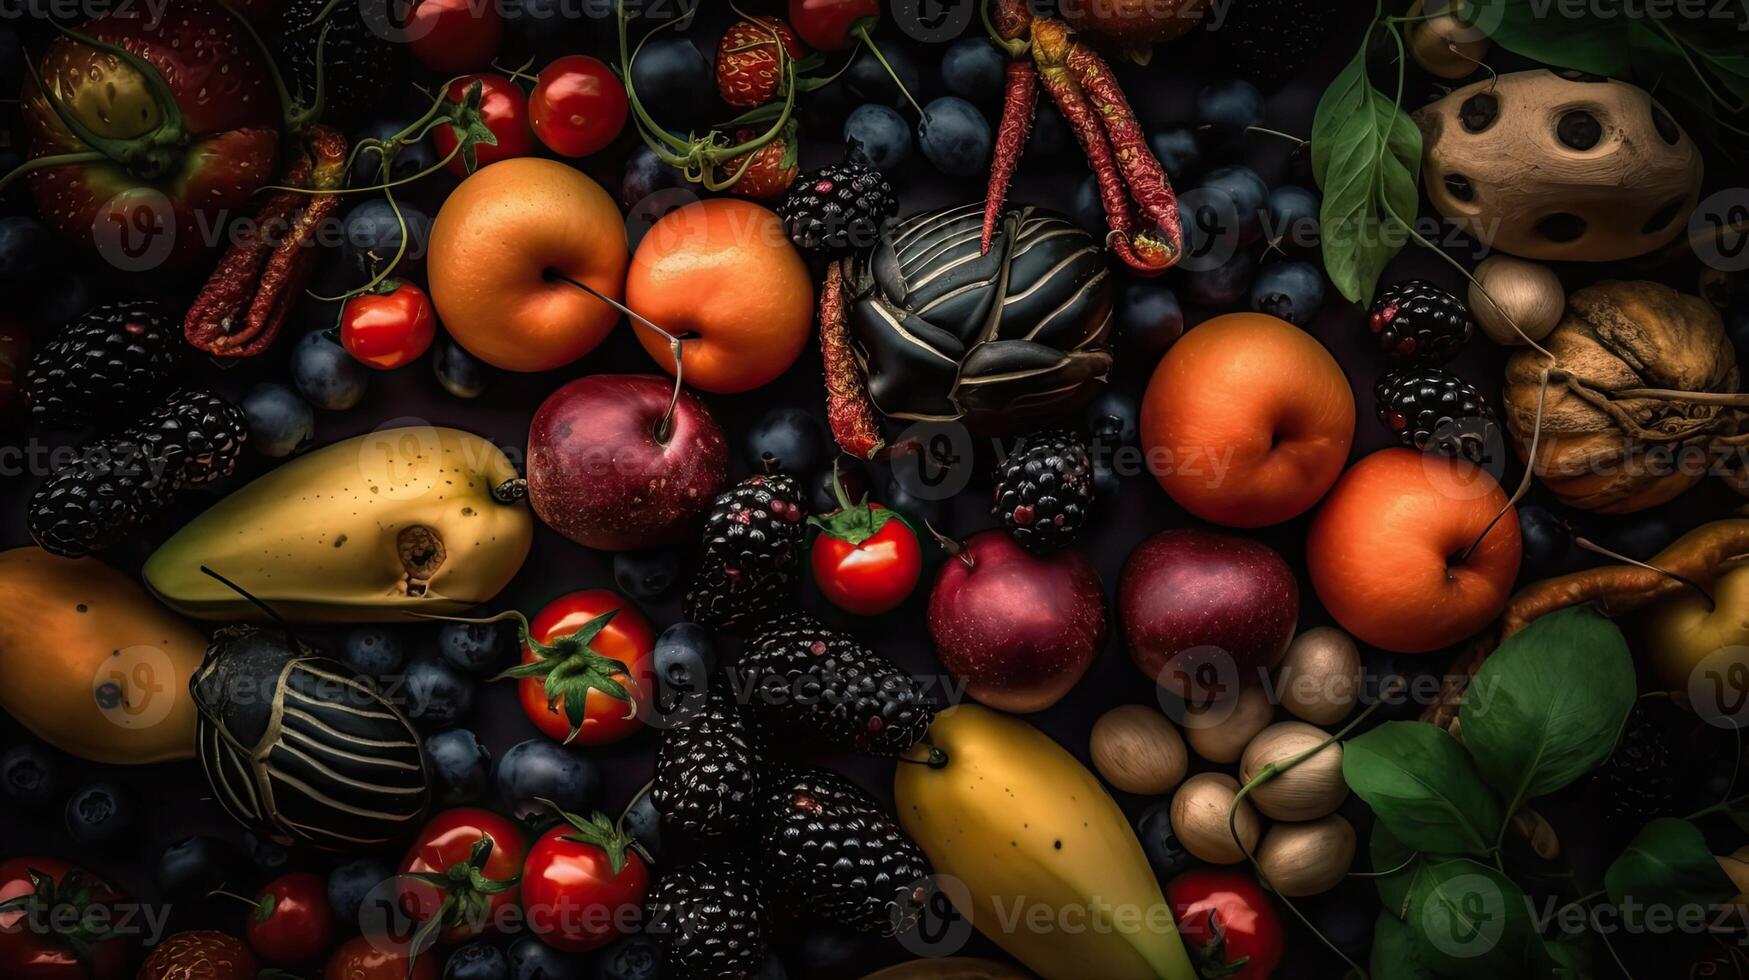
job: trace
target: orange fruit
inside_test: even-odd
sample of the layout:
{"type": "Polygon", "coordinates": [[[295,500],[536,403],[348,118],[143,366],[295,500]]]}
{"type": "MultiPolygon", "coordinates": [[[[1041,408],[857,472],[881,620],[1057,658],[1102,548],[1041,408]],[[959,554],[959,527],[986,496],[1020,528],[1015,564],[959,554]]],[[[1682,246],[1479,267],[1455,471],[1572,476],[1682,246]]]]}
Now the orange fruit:
{"type": "Polygon", "coordinates": [[[432,226],[427,263],[430,293],[440,319],[457,343],[485,362],[512,371],[546,371],[568,364],[597,347],[621,317],[615,309],[554,275],[561,274],[583,282],[617,300],[622,297],[628,252],[625,223],[611,196],[588,176],[560,162],[535,158],[515,158],[488,165],[463,181],[446,199],[432,226]]]}
{"type": "MultiPolygon", "coordinates": [[[[723,394],[749,391],[776,379],[793,364],[810,337],[814,315],[813,283],[806,265],[785,234],[780,220],[772,211],[746,200],[719,198],[687,204],[659,220],[646,233],[632,259],[626,283],[627,306],[669,332],[683,337],[684,382],[702,390],[723,394]]],[[[674,365],[667,338],[634,320],[638,339],[659,365],[672,374],[674,365]]]]}

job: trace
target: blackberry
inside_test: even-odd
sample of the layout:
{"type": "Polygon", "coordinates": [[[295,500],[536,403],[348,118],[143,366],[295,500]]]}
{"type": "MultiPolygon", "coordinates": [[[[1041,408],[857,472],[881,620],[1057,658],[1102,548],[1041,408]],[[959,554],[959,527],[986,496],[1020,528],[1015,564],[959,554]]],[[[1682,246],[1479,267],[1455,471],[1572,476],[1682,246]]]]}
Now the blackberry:
{"type": "Polygon", "coordinates": [[[1586,809],[1593,814],[1601,813],[1603,823],[1622,828],[1624,835],[1635,833],[1653,819],[1676,815],[1683,805],[1678,795],[1688,789],[1692,776],[1692,753],[1683,750],[1680,729],[1688,721],[1667,697],[1638,700],[1628,716],[1619,741],[1608,758],[1573,785],[1586,809]]]}
{"type": "Polygon", "coordinates": [[[1374,303],[1369,314],[1369,328],[1376,337],[1380,349],[1393,356],[1424,365],[1442,364],[1455,358],[1474,333],[1473,321],[1465,304],[1450,293],[1424,280],[1410,280],[1392,285],[1374,303]]]}
{"type": "Polygon", "coordinates": [[[827,628],[809,616],[795,613],[768,626],[743,649],[737,669],[746,676],[742,689],[752,691],[752,707],[758,719],[774,734],[796,737],[825,748],[895,757],[919,740],[927,729],[935,710],[917,681],[886,658],[865,647],[849,635],[827,628]]]}
{"type": "Polygon", "coordinates": [[[674,725],[664,731],[658,751],[652,797],[657,810],[676,827],[702,838],[715,838],[746,825],[755,812],[757,779],[755,753],[737,707],[721,683],[714,683],[705,692],[685,694],[674,725]]]}
{"type": "Polygon", "coordinates": [[[71,428],[92,421],[131,421],[141,410],[127,410],[130,405],[148,406],[167,392],[184,349],[180,326],[168,308],[158,302],[116,302],[96,308],[71,322],[35,354],[30,363],[25,382],[32,418],[41,425],[71,428]]]}
{"type": "Polygon", "coordinates": [[[349,119],[365,109],[379,104],[394,82],[401,45],[391,43],[364,20],[365,4],[345,2],[335,4],[325,19],[321,17],[330,0],[288,0],[275,21],[280,40],[276,48],[286,74],[285,83],[293,98],[305,107],[313,106],[318,94],[318,42],[321,46],[321,93],[324,119],[330,121],[349,119]],[[325,40],[322,35],[325,23],[328,27],[325,40]]]}
{"type": "Polygon", "coordinates": [[[791,240],[804,251],[840,252],[873,247],[878,241],[882,228],[897,212],[897,198],[890,183],[882,173],[862,164],[848,162],[801,175],[793,182],[777,211],[791,240]]]}
{"type": "Polygon", "coordinates": [[[680,977],[701,980],[740,980],[755,973],[765,955],[766,943],[762,888],[746,856],[739,853],[711,856],[673,868],[661,876],[652,889],[645,906],[646,931],[665,946],[668,966],[680,977]]]}
{"type": "Polygon", "coordinates": [[[1486,463],[1503,443],[1492,411],[1479,389],[1450,373],[1437,368],[1405,368],[1385,372],[1375,386],[1376,413],[1381,423],[1391,430],[1403,445],[1423,451],[1464,458],[1479,464],[1486,463]]]}
{"type": "Polygon", "coordinates": [[[1053,429],[1027,437],[1006,458],[997,471],[993,511],[1021,547],[1034,554],[1046,554],[1073,542],[1080,532],[1093,505],[1095,495],[1093,462],[1085,439],[1066,429],[1053,429]]]}
{"type": "Polygon", "coordinates": [[[861,931],[889,936],[911,928],[928,894],[925,880],[931,871],[920,851],[868,792],[836,773],[807,767],[779,766],[764,773],[762,855],[768,890],[799,902],[812,913],[861,931]]]}
{"type": "Polygon", "coordinates": [[[89,444],[74,461],[54,473],[33,495],[26,515],[31,535],[45,550],[74,558],[112,546],[163,512],[181,487],[226,476],[234,469],[245,437],[241,410],[208,392],[183,390],[173,394],[150,415],[120,435],[89,444]]]}
{"type": "Polygon", "coordinates": [[[684,602],[684,619],[710,628],[730,628],[744,624],[757,624],[797,605],[799,598],[799,575],[806,536],[805,511],[802,495],[794,479],[785,474],[759,474],[747,478],[717,497],[706,519],[701,562],[684,602]]]}

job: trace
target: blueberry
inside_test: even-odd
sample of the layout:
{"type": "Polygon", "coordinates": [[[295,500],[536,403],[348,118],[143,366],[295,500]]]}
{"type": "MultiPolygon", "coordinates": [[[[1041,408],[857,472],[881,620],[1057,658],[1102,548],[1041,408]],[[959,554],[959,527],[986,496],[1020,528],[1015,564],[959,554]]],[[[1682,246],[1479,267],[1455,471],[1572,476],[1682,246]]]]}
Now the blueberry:
{"type": "Polygon", "coordinates": [[[1307,261],[1291,260],[1271,264],[1260,271],[1250,289],[1250,305],[1253,310],[1277,317],[1299,326],[1305,326],[1315,317],[1325,298],[1324,276],[1318,267],[1307,261]]]}
{"type": "Polygon", "coordinates": [[[397,631],[381,626],[361,626],[348,631],[341,639],[341,659],[361,673],[376,676],[390,675],[400,670],[405,660],[403,644],[397,631]]]}
{"type": "Polygon", "coordinates": [[[988,172],[994,138],[990,123],[977,108],[965,100],[954,96],[945,96],[933,100],[924,107],[923,116],[917,127],[918,142],[922,153],[938,171],[955,176],[972,176],[988,172]]]}
{"type": "Polygon", "coordinates": [[[980,35],[970,35],[962,38],[949,45],[942,56],[940,71],[943,84],[952,93],[981,106],[990,107],[999,105],[1003,97],[1007,58],[989,39],[980,35]]]}
{"type": "Polygon", "coordinates": [[[443,980],[510,980],[511,974],[510,963],[504,952],[489,943],[476,941],[461,947],[452,952],[445,964],[442,976],[443,980]]]}
{"type": "Polygon", "coordinates": [[[432,764],[436,800],[447,805],[458,805],[479,800],[487,793],[490,779],[491,754],[473,732],[463,727],[439,732],[425,739],[425,754],[432,764]]]}
{"type": "Polygon", "coordinates": [[[292,851],[286,847],[256,834],[251,831],[244,834],[243,844],[255,868],[269,877],[275,877],[285,872],[292,864],[292,851]]]}
{"type": "Polygon", "coordinates": [[[21,742],[0,755],[0,787],[8,799],[23,809],[46,809],[59,802],[62,780],[59,761],[50,750],[36,742],[21,742]]]}
{"type": "Polygon", "coordinates": [[[1185,183],[1195,174],[1201,161],[1201,148],[1195,132],[1189,128],[1179,127],[1158,132],[1149,137],[1150,148],[1159,160],[1170,179],[1176,182],[1185,183]]]}
{"type": "Polygon", "coordinates": [[[1518,518],[1521,530],[1524,576],[1528,579],[1542,579],[1556,574],[1572,554],[1574,547],[1574,534],[1568,525],[1547,508],[1533,503],[1518,506],[1518,518]]]}
{"type": "Polygon", "coordinates": [[[1179,301],[1173,290],[1158,280],[1130,279],[1120,282],[1115,299],[1114,317],[1119,346],[1125,353],[1133,355],[1144,369],[1149,368],[1183,335],[1185,320],[1179,301]]]}
{"type": "Polygon", "coordinates": [[[406,246],[394,268],[396,275],[416,278],[430,239],[431,218],[418,208],[403,201],[393,205],[385,198],[374,198],[352,208],[343,222],[341,252],[346,262],[356,274],[367,279],[390,267],[405,236],[406,246]],[[401,215],[399,222],[394,214],[397,205],[401,215]]]}
{"type": "Polygon", "coordinates": [[[120,784],[112,781],[89,783],[75,791],[67,802],[64,815],[68,832],[77,843],[98,848],[108,848],[130,841],[137,833],[139,818],[139,805],[132,792],[120,784]]]}
{"type": "Polygon", "coordinates": [[[517,651],[517,632],[513,624],[505,621],[489,622],[446,622],[439,629],[437,637],[438,649],[444,660],[454,667],[477,677],[496,673],[508,664],[517,651]]]}
{"type": "Polygon", "coordinates": [[[340,411],[352,408],[362,400],[367,390],[371,371],[331,338],[325,330],[315,330],[305,335],[293,348],[291,363],[292,380],[299,393],[316,408],[329,411],[340,411]]]}
{"type": "Polygon", "coordinates": [[[595,980],[662,980],[664,973],[664,954],[662,945],[650,935],[638,933],[624,936],[603,950],[596,964],[595,980]]]}
{"type": "Polygon", "coordinates": [[[646,789],[635,798],[622,816],[620,823],[649,853],[658,864],[662,859],[662,818],[653,801],[653,794],[646,789]]]}
{"type": "Polygon", "coordinates": [[[380,858],[366,857],[348,861],[337,866],[329,873],[326,884],[326,895],[335,918],[342,926],[355,927],[359,924],[361,906],[372,891],[396,874],[394,867],[380,858]]]}
{"type": "MultiPolygon", "coordinates": [[[[398,147],[390,164],[389,181],[404,180],[430,169],[436,164],[437,158],[434,147],[428,136],[404,143],[398,147]]],[[[349,186],[355,188],[380,186],[385,182],[381,169],[381,151],[375,147],[367,147],[356,154],[349,175],[349,186]]],[[[414,120],[407,117],[394,116],[380,118],[362,127],[354,140],[374,139],[385,143],[408,127],[414,120]]]]}
{"type": "Polygon", "coordinates": [[[1267,221],[1266,238],[1284,249],[1310,247],[1318,243],[1318,228],[1321,200],[1318,194],[1306,188],[1291,185],[1276,188],[1269,193],[1267,200],[1267,221]]]}
{"type": "Polygon", "coordinates": [[[1087,429],[1098,439],[1116,445],[1135,445],[1139,438],[1140,399],[1132,392],[1107,386],[1089,405],[1086,411],[1087,429]]]}
{"type": "Polygon", "coordinates": [[[897,44],[886,44],[881,49],[892,72],[877,58],[867,45],[862,45],[840,79],[850,95],[864,102],[891,105],[909,104],[909,100],[894,79],[895,74],[906,91],[914,93],[920,90],[920,73],[905,47],[897,44]]]}
{"type": "Polygon", "coordinates": [[[35,311],[37,319],[45,324],[56,325],[65,323],[87,312],[97,304],[96,288],[90,276],[76,270],[60,270],[45,283],[37,294],[35,311]]]}
{"type": "Polygon", "coordinates": [[[631,80],[641,103],[655,117],[674,124],[690,124],[701,121],[717,104],[717,93],[712,65],[691,40],[681,36],[671,35],[649,39],[637,54],[631,66],[631,80]]]}
{"type": "Polygon", "coordinates": [[[1066,119],[1054,103],[1047,102],[1038,106],[1026,147],[1026,154],[1049,158],[1061,156],[1077,145],[1066,119]]]}
{"type": "Polygon", "coordinates": [[[464,399],[478,398],[485,390],[489,371],[488,367],[469,353],[450,337],[445,334],[433,347],[432,359],[434,375],[442,387],[452,396],[464,399]]]}
{"type": "Polygon", "coordinates": [[[1228,79],[1206,85],[1197,92],[1195,102],[1195,115],[1198,122],[1214,131],[1217,135],[1227,139],[1242,136],[1248,128],[1263,125],[1265,110],[1263,94],[1254,84],[1238,79],[1228,79]]]}
{"type": "Polygon", "coordinates": [[[620,202],[628,211],[633,210],[639,202],[659,192],[687,186],[686,179],[679,169],[663,161],[647,146],[640,145],[629,154],[620,188],[620,202]]]}
{"type": "Polygon", "coordinates": [[[1669,518],[1656,514],[1639,514],[1608,521],[1600,525],[1599,536],[1603,546],[1635,560],[1648,561],[1678,536],[1676,530],[1669,518]]]}
{"type": "Polygon", "coordinates": [[[799,476],[811,472],[824,463],[830,450],[830,437],[823,422],[806,410],[798,407],[777,407],[766,412],[751,428],[748,434],[746,446],[749,465],[756,472],[784,472],[799,476]]]}
{"type": "Polygon", "coordinates": [[[1255,275],[1258,263],[1255,255],[1248,251],[1239,251],[1215,268],[1189,271],[1184,277],[1183,288],[1185,299],[1193,305],[1204,307],[1223,307],[1235,305],[1243,299],[1255,275]]]}
{"type": "Polygon", "coordinates": [[[841,465],[835,470],[831,467],[822,468],[810,479],[808,487],[809,503],[811,511],[818,514],[829,514],[839,509],[840,504],[837,490],[834,485],[835,477],[842,488],[844,497],[854,504],[862,501],[868,492],[867,477],[861,466],[852,461],[847,465],[841,465]]]}
{"type": "Polygon", "coordinates": [[[1136,833],[1145,854],[1158,879],[1164,882],[1193,867],[1197,862],[1184,848],[1172,830],[1170,818],[1171,800],[1161,800],[1148,807],[1136,820],[1136,833]]]}
{"type": "Polygon", "coordinates": [[[262,455],[272,458],[283,458],[302,450],[314,438],[314,413],[310,405],[289,387],[274,383],[262,383],[255,386],[243,397],[242,406],[246,417],[249,435],[249,445],[262,455]]]}
{"type": "Polygon", "coordinates": [[[234,844],[215,836],[197,835],[177,841],[167,846],[160,855],[153,871],[154,882],[164,898],[174,900],[199,900],[233,882],[245,859],[234,844]]]}
{"type": "Polygon", "coordinates": [[[849,161],[865,165],[888,174],[893,173],[909,159],[913,144],[910,128],[901,114],[889,106],[866,104],[856,108],[845,119],[842,132],[846,145],[846,156],[849,161]]]}
{"type": "Polygon", "coordinates": [[[1233,226],[1230,230],[1236,233],[1236,243],[1243,245],[1256,241],[1262,234],[1263,222],[1267,212],[1269,190],[1266,182],[1251,169],[1241,166],[1225,166],[1209,172],[1198,187],[1205,192],[1222,195],[1231,202],[1233,226]]]}
{"type": "Polygon", "coordinates": [[[586,975],[589,961],[585,956],[559,951],[532,935],[525,935],[514,941],[508,948],[507,955],[514,980],[582,980],[586,975]]]}
{"type": "Polygon", "coordinates": [[[52,247],[50,233],[37,218],[26,215],[14,215],[0,219],[0,283],[19,285],[36,280],[43,272],[46,259],[52,247]]]}
{"type": "Polygon", "coordinates": [[[667,549],[615,552],[613,563],[613,573],[617,587],[631,597],[644,601],[658,600],[670,595],[680,580],[681,564],[677,553],[667,549]]]}
{"type": "Polygon", "coordinates": [[[802,937],[795,949],[792,962],[800,976],[811,978],[840,977],[860,977],[867,973],[870,966],[890,957],[880,941],[873,936],[833,922],[809,922],[801,929],[802,937]]]}
{"type": "Polygon", "coordinates": [[[939,488],[919,486],[916,469],[907,475],[902,477],[896,473],[889,474],[879,501],[898,513],[918,529],[919,537],[928,542],[928,526],[945,533],[950,530],[946,522],[949,510],[939,488]]]}
{"type": "Polygon", "coordinates": [[[1109,229],[1096,177],[1089,175],[1078,185],[1071,204],[1071,216],[1074,222],[1083,229],[1103,241],[1109,229]]]}
{"type": "Polygon", "coordinates": [[[768,951],[755,971],[749,975],[748,980],[787,980],[788,974],[781,960],[776,953],[768,951]]]}
{"type": "Polygon", "coordinates": [[[703,692],[717,664],[716,650],[710,631],[696,624],[685,622],[678,622],[667,628],[658,638],[652,654],[653,671],[666,690],[676,692],[684,691],[703,692]]]}
{"type": "Polygon", "coordinates": [[[551,800],[567,812],[588,814],[599,807],[601,798],[601,776],[593,762],[545,739],[530,739],[511,747],[496,763],[494,778],[500,805],[507,812],[521,820],[535,822],[549,816],[550,812],[540,799],[551,800]]]}
{"type": "Polygon", "coordinates": [[[473,681],[436,656],[425,656],[417,659],[408,666],[404,675],[406,715],[419,727],[425,729],[440,729],[453,726],[465,716],[472,706],[475,690],[473,681]]]}

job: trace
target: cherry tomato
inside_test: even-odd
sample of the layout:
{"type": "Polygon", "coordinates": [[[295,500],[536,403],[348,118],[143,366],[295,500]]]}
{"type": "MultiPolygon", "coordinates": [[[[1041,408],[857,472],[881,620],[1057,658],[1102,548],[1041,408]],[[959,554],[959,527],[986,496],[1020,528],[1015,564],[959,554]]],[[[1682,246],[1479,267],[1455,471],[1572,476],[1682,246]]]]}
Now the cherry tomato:
{"type": "Polygon", "coordinates": [[[435,338],[437,322],[431,300],[421,288],[408,282],[388,278],[376,290],[348,299],[341,318],[341,343],[356,360],[379,370],[399,368],[422,357],[435,338]]]}
{"type": "Polygon", "coordinates": [[[28,363],[29,332],[19,323],[0,316],[0,419],[10,418],[22,405],[21,386],[28,363]]]}
{"type": "Polygon", "coordinates": [[[446,87],[446,101],[465,105],[469,90],[476,81],[481,87],[481,98],[477,112],[479,120],[497,140],[496,144],[474,143],[475,167],[468,168],[465,152],[455,153],[460,140],[453,125],[438,126],[432,133],[434,145],[440,157],[448,160],[444,167],[457,178],[465,178],[474,170],[500,160],[530,155],[533,147],[528,115],[529,109],[527,98],[521,89],[507,78],[489,72],[457,77],[446,87]]]}
{"type": "Polygon", "coordinates": [[[497,52],[503,33],[503,23],[498,3],[475,0],[416,0],[405,27],[407,43],[415,59],[430,70],[445,76],[476,70],[488,66],[497,52]]]}
{"type": "Polygon", "coordinates": [[[788,9],[790,23],[804,42],[816,49],[827,51],[847,50],[868,33],[881,14],[879,0],[789,0],[788,9]]]}
{"type": "Polygon", "coordinates": [[[586,55],[568,55],[555,60],[540,72],[529,99],[530,122],[535,133],[545,145],[560,155],[576,158],[589,156],[610,145],[622,131],[628,116],[629,106],[624,85],[604,62],[586,55]]]}
{"type": "Polygon", "coordinates": [[[584,590],[559,597],[544,608],[526,628],[522,666],[505,673],[519,678],[519,694],[525,714],[542,732],[557,740],[587,745],[607,744],[624,738],[643,726],[638,713],[654,683],[652,658],[656,634],[648,619],[628,600],[612,590],[584,590]],[[555,667],[573,660],[578,665],[559,672],[555,667]],[[612,692],[615,687],[625,692],[629,701],[612,692]],[[573,707],[581,697],[582,710],[573,707]],[[607,662],[618,661],[623,670],[607,662]]]}
{"type": "Polygon", "coordinates": [[[397,869],[401,875],[400,904],[416,922],[427,923],[442,910],[440,942],[453,943],[509,925],[501,911],[515,906],[519,899],[518,882],[527,846],[521,827],[512,820],[481,808],[461,807],[439,812],[424,825],[397,869]],[[485,884],[482,889],[469,871],[478,871],[485,884]]]}
{"type": "Polygon", "coordinates": [[[94,939],[102,927],[114,924],[111,908],[120,898],[105,882],[65,862],[49,857],[22,857],[0,862],[0,904],[6,905],[6,911],[0,911],[0,976],[22,980],[120,980],[128,975],[126,967],[130,952],[128,941],[117,936],[92,943],[89,961],[82,960],[75,950],[75,941],[94,939]]]}
{"type": "Polygon", "coordinates": [[[325,881],[321,876],[306,872],[295,872],[280,876],[267,884],[258,896],[256,907],[245,923],[245,936],[251,948],[264,960],[280,966],[290,966],[314,961],[329,950],[336,938],[333,913],[327,897],[325,881]]]}
{"type": "Polygon", "coordinates": [[[1164,894],[1172,908],[1181,935],[1204,975],[1218,975],[1231,980],[1268,980],[1282,960],[1284,939],[1280,917],[1260,885],[1248,875],[1220,869],[1197,869],[1180,874],[1169,881],[1164,894]]]}
{"type": "Polygon", "coordinates": [[[425,956],[414,958],[410,966],[405,948],[391,939],[360,935],[343,944],[328,960],[323,973],[324,980],[437,980],[439,974],[436,957],[425,956]]]}
{"type": "Polygon", "coordinates": [[[810,560],[814,576],[822,594],[836,606],[854,614],[868,616],[888,612],[902,603],[913,591],[921,575],[922,555],[916,535],[897,513],[868,502],[852,505],[841,498],[841,508],[828,516],[811,520],[822,532],[812,545],[810,560]]]}
{"type": "Polygon", "coordinates": [[[522,893],[529,931],[557,950],[580,952],[600,948],[637,925],[649,884],[648,860],[630,834],[598,813],[588,818],[562,813],[564,820],[541,835],[531,847],[523,870],[522,893]]]}

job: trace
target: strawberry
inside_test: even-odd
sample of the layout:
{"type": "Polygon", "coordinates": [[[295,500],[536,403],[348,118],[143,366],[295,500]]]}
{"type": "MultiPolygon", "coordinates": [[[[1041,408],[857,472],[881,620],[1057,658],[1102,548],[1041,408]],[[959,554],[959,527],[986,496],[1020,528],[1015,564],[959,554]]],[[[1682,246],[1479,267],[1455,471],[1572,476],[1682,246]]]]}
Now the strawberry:
{"type": "Polygon", "coordinates": [[[21,98],[31,161],[42,161],[28,176],[42,219],[67,237],[87,242],[113,263],[128,269],[187,264],[223,243],[223,220],[248,208],[253,194],[273,178],[283,111],[262,53],[236,19],[210,0],[183,0],[157,17],[143,5],[116,5],[78,30],[94,44],[63,34],[46,46],[39,66],[45,88],[27,80],[21,98]]]}
{"type": "Polygon", "coordinates": [[[785,62],[792,64],[803,56],[801,45],[787,24],[775,17],[761,17],[751,20],[744,19],[732,24],[719,43],[715,67],[718,87],[725,102],[739,108],[753,108],[771,101],[780,95],[786,77],[785,62]]]}
{"type": "MultiPolygon", "coordinates": [[[[766,200],[784,195],[799,173],[798,146],[795,128],[792,124],[770,142],[751,152],[751,163],[748,154],[744,153],[732,158],[719,169],[721,179],[731,179],[745,165],[746,169],[730,188],[732,194],[756,200],[766,200]]],[[[753,130],[743,129],[737,132],[737,141],[743,143],[757,136],[753,130]]]]}

